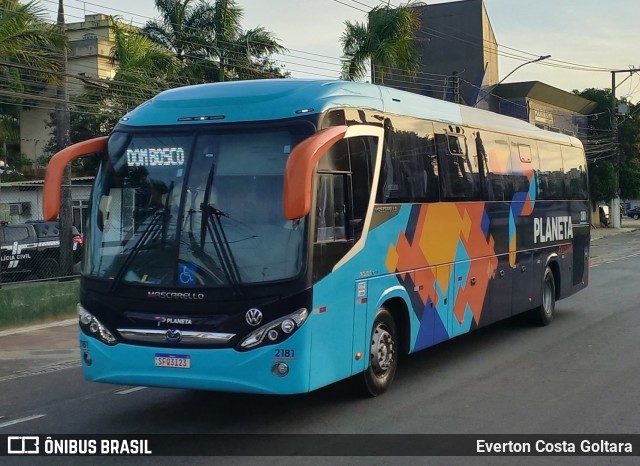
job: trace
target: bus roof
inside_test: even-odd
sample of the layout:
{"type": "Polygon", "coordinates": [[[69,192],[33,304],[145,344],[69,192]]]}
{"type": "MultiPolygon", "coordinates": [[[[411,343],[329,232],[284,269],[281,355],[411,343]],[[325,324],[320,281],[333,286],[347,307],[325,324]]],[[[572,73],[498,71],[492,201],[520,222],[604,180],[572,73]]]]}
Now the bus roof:
{"type": "Polygon", "coordinates": [[[131,126],[159,126],[218,122],[222,123],[285,119],[305,114],[317,114],[333,108],[361,108],[392,114],[410,116],[453,125],[461,125],[527,137],[580,146],[579,140],[573,137],[540,129],[524,121],[495,113],[378,85],[346,81],[324,80],[273,79],[214,83],[183,87],[165,91],[131,111],[121,120],[121,124],[131,126]]]}

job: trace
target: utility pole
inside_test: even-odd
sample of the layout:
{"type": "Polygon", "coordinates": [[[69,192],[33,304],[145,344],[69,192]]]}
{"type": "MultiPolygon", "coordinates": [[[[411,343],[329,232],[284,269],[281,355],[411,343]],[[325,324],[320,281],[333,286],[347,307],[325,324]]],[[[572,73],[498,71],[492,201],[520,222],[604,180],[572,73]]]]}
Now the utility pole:
{"type": "Polygon", "coordinates": [[[221,20],[220,31],[216,32],[222,36],[222,40],[218,40],[218,46],[220,55],[219,57],[220,61],[219,66],[219,76],[218,78],[219,82],[225,81],[225,67],[227,60],[222,45],[227,39],[225,32],[225,26],[227,9],[228,5],[227,0],[222,0],[221,5],[221,20]]]}
{"type": "MultiPolygon", "coordinates": [[[[59,238],[60,242],[60,276],[66,277],[72,275],[72,223],[71,172],[70,165],[66,166],[63,176],[61,195],[60,224],[59,238]]],[[[60,55],[62,80],[57,87],[56,126],[55,132],[56,134],[57,152],[70,145],[70,117],[67,96],[67,52],[66,47],[60,55]]],[[[65,29],[65,21],[63,0],[59,0],[57,19],[57,25],[63,33],[65,29]]]]}
{"type": "Polygon", "coordinates": [[[621,228],[621,217],[620,212],[621,208],[620,201],[620,185],[619,181],[620,171],[620,154],[617,127],[617,103],[615,94],[617,86],[616,83],[616,73],[629,73],[629,76],[622,81],[618,86],[628,79],[636,72],[640,71],[640,69],[635,68],[631,68],[626,70],[619,70],[611,71],[612,80],[611,93],[611,128],[615,143],[615,152],[614,156],[615,164],[615,182],[614,197],[611,202],[611,211],[610,209],[611,223],[613,228],[617,229],[621,228]]]}

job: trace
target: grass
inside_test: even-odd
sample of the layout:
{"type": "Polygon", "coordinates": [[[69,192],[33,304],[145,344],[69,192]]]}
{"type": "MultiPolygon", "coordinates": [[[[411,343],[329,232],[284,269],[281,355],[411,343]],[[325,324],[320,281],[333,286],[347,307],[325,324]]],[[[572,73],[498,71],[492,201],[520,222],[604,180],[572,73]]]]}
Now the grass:
{"type": "Polygon", "coordinates": [[[17,284],[3,284],[0,290],[0,329],[12,328],[66,319],[76,315],[76,305],[79,299],[79,283],[77,279],[70,281],[53,281],[17,284]]]}

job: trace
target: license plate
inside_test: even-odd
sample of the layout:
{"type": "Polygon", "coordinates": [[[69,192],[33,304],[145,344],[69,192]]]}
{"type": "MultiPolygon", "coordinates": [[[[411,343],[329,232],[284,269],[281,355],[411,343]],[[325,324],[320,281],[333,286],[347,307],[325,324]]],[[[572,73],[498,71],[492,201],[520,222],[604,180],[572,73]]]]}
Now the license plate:
{"type": "Polygon", "coordinates": [[[171,354],[159,353],[155,353],[155,367],[164,367],[184,369],[191,369],[191,360],[189,355],[171,354]]]}

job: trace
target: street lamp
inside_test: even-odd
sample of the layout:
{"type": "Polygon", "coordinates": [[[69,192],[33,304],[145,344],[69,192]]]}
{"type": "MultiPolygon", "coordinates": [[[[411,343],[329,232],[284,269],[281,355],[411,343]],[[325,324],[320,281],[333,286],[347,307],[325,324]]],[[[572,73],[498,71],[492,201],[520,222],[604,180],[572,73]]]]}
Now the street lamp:
{"type": "MultiPolygon", "coordinates": [[[[526,65],[533,63],[539,62],[547,59],[551,57],[551,55],[544,55],[532,60],[525,62],[521,64],[515,68],[510,72],[495,85],[491,88],[494,89],[503,82],[510,76],[519,69],[526,65]]],[[[481,99],[476,102],[476,106],[481,102],[486,99],[486,97],[492,92],[487,92],[481,99]]]]}

